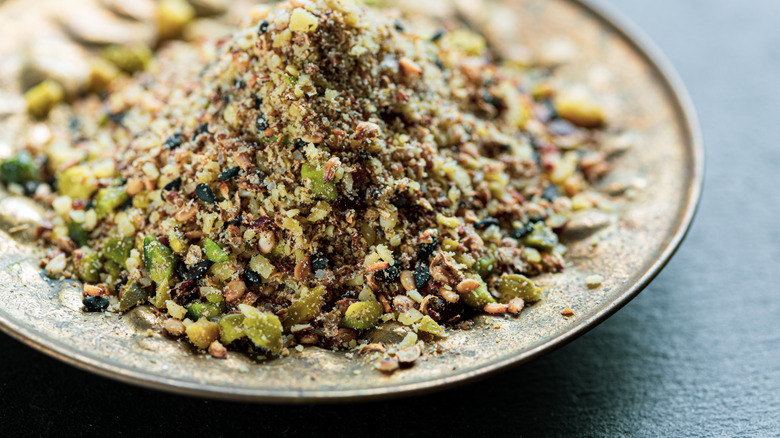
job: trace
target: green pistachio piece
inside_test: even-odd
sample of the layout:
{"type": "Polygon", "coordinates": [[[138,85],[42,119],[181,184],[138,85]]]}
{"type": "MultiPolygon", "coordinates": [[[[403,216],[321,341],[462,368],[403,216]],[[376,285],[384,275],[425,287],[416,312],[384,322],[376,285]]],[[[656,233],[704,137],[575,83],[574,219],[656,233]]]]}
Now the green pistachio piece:
{"type": "Polygon", "coordinates": [[[204,241],[203,248],[207,258],[211,261],[215,263],[221,263],[225,262],[229,260],[229,256],[217,243],[207,237],[204,241]]]}
{"type": "Polygon", "coordinates": [[[490,294],[484,281],[478,276],[471,277],[479,281],[480,285],[475,289],[467,293],[460,295],[463,302],[469,306],[474,308],[481,309],[487,304],[496,302],[495,298],[490,294]]]}
{"type": "Polygon", "coordinates": [[[83,282],[90,283],[96,283],[100,281],[101,264],[99,254],[92,250],[85,247],[83,250],[83,255],[76,258],[75,265],[77,275],[83,282]]]}
{"type": "Polygon", "coordinates": [[[304,293],[298,300],[293,302],[287,309],[286,316],[284,320],[284,328],[288,330],[291,326],[307,322],[317,316],[320,312],[324,303],[324,297],[326,293],[326,286],[319,286],[304,293]]]}
{"type": "Polygon", "coordinates": [[[22,183],[37,180],[38,174],[38,170],[34,163],[30,154],[26,151],[22,151],[14,156],[6,159],[0,165],[0,179],[6,183],[22,183]]]}
{"type": "Polygon", "coordinates": [[[500,279],[498,283],[498,290],[501,295],[501,302],[507,302],[518,297],[527,302],[533,302],[538,301],[541,297],[543,292],[541,288],[537,287],[533,282],[526,277],[522,275],[505,274],[500,279]]]}
{"type": "Polygon", "coordinates": [[[335,201],[338,197],[338,191],[333,182],[325,183],[324,178],[323,170],[307,163],[302,165],[301,170],[301,176],[302,178],[311,180],[311,193],[315,198],[335,201]]]}
{"type": "Polygon", "coordinates": [[[243,324],[245,317],[241,314],[230,314],[222,317],[219,322],[221,334],[220,340],[224,345],[228,345],[238,339],[245,337],[247,335],[244,331],[243,324]]]}
{"type": "Polygon", "coordinates": [[[373,327],[376,325],[383,313],[383,306],[378,302],[357,302],[350,305],[344,315],[341,321],[341,326],[354,329],[368,329],[373,327]]]}
{"type": "Polygon", "coordinates": [[[104,217],[129,200],[129,196],[124,187],[112,187],[98,190],[95,200],[95,211],[100,218],[104,217]]]}

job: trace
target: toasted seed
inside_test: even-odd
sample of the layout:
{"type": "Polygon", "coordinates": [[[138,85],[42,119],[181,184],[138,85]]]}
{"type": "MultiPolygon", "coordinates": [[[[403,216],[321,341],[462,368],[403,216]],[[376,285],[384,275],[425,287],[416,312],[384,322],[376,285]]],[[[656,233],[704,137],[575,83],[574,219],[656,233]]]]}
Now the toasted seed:
{"type": "Polygon", "coordinates": [[[259,233],[258,239],[258,248],[262,254],[268,254],[272,252],[276,245],[276,237],[274,232],[270,230],[264,230],[259,233]]]}
{"type": "Polygon", "coordinates": [[[307,256],[301,260],[297,263],[294,269],[294,277],[298,282],[305,280],[311,273],[311,263],[310,258],[307,256]]]}
{"type": "Polygon", "coordinates": [[[455,303],[459,301],[460,297],[458,294],[453,291],[448,287],[443,287],[445,288],[440,289],[439,293],[442,298],[446,301],[450,303],[455,303]]]}
{"type": "Polygon", "coordinates": [[[411,76],[417,76],[421,75],[423,71],[421,67],[414,61],[407,57],[402,57],[399,61],[399,65],[404,73],[411,76]]]}
{"type": "Polygon", "coordinates": [[[214,204],[217,202],[215,195],[211,188],[205,183],[200,183],[196,188],[196,194],[198,198],[202,201],[207,203],[214,204]]]}
{"type": "Polygon", "coordinates": [[[476,289],[480,286],[480,282],[474,279],[467,279],[462,281],[458,284],[456,288],[458,292],[462,294],[470,292],[476,289]]]}
{"type": "Polygon", "coordinates": [[[406,291],[416,290],[417,289],[415,280],[413,272],[409,270],[405,270],[401,272],[400,280],[402,285],[406,291]]]}

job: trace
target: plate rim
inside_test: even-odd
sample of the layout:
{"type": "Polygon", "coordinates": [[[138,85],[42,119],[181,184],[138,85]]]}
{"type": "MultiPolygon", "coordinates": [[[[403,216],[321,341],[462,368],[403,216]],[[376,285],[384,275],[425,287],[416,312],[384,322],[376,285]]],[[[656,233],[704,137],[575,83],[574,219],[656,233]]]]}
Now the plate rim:
{"type": "Polygon", "coordinates": [[[640,28],[612,6],[601,0],[564,0],[577,6],[614,30],[656,73],[661,84],[673,98],[670,102],[676,107],[690,151],[692,163],[690,183],[686,189],[686,202],[677,228],[658,256],[635,283],[592,315],[576,323],[563,333],[517,354],[503,358],[477,368],[430,380],[385,387],[337,390],[274,390],[230,388],[151,376],[140,371],[110,364],[76,352],[66,351],[60,346],[0,316],[0,331],[36,350],[74,367],[120,382],[181,395],[195,396],[218,400],[276,403],[349,402],[394,398],[442,390],[484,378],[528,362],[559,349],[585,334],[618,311],[644,290],[669,262],[689,232],[699,206],[704,184],[705,156],[703,136],[695,107],[688,91],[677,71],[657,46],[640,28]]]}

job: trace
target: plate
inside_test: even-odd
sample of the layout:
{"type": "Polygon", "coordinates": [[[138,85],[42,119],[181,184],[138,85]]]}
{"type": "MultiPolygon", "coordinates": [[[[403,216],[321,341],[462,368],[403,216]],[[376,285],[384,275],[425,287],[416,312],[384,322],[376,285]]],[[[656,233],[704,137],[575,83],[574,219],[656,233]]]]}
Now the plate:
{"type": "MultiPolygon", "coordinates": [[[[225,360],[216,360],[164,335],[157,316],[146,306],[124,314],[85,314],[80,310],[81,290],[75,282],[51,282],[43,277],[34,248],[14,238],[39,214],[27,200],[4,195],[0,201],[1,234],[0,239],[0,328],[11,336],[66,363],[120,381],[173,392],[231,400],[281,402],[343,401],[402,395],[447,387],[527,362],[568,343],[606,319],[633,298],[658,274],[682,241],[694,215],[702,186],[703,150],[696,115],[679,79],[655,48],[627,22],[600,6],[573,0],[479,1],[479,8],[464,10],[464,21],[483,29],[501,50],[518,50],[511,42],[521,42],[535,52],[572,57],[569,63],[555,69],[555,79],[564,87],[581,83],[596,91],[608,112],[611,126],[622,127],[633,146],[614,161],[614,171],[602,184],[604,190],[630,190],[613,205],[613,213],[592,213],[578,217],[566,234],[571,244],[565,273],[542,277],[538,282],[548,293],[544,300],[526,309],[519,318],[478,317],[472,331],[453,330],[441,343],[442,354],[429,354],[414,366],[389,375],[378,373],[368,355],[309,348],[277,360],[260,362],[234,352],[225,360]],[[600,273],[606,280],[597,288],[587,288],[585,277],[600,273]],[[562,316],[565,308],[573,310],[573,316],[562,316]]],[[[370,333],[373,338],[396,343],[403,335],[396,328],[388,327],[370,333]]]]}

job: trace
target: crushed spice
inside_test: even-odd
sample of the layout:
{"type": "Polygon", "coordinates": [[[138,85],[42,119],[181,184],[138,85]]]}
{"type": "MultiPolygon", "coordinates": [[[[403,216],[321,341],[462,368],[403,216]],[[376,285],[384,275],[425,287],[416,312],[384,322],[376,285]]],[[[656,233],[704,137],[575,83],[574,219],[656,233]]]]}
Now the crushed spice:
{"type": "MultiPolygon", "coordinates": [[[[229,349],[279,355],[293,347],[356,348],[360,333],[392,318],[433,339],[443,335],[446,327],[466,327],[475,314],[516,314],[543,296],[529,276],[562,270],[565,250],[557,237],[572,210],[572,199],[609,171],[609,163],[598,150],[606,119],[600,108],[590,101],[551,101],[554,90],[534,97],[532,79],[492,62],[481,37],[466,30],[440,30],[426,39],[396,19],[346,0],[315,0],[280,4],[257,24],[216,42],[170,43],[146,71],[113,81],[105,95],[58,106],[47,114],[57,147],[26,151],[2,163],[1,178],[10,186],[32,183],[51,186],[39,200],[52,209],[37,234],[51,248],[43,263],[48,276],[77,277],[86,283],[84,304],[87,311],[126,311],[148,302],[168,316],[165,330],[222,359],[229,349]]],[[[419,358],[424,350],[414,343],[376,365],[388,373],[419,358]]]]}

